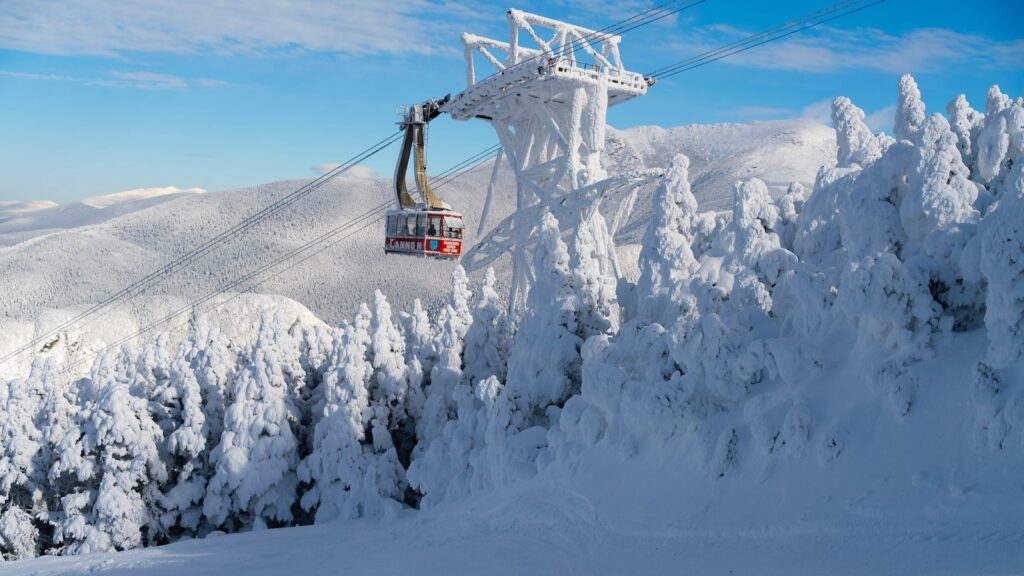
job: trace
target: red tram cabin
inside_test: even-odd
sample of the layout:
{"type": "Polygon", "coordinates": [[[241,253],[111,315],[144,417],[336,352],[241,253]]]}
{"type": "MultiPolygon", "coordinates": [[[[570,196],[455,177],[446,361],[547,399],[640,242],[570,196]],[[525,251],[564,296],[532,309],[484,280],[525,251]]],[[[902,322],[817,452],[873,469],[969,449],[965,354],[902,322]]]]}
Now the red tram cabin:
{"type": "Polygon", "coordinates": [[[448,211],[418,210],[400,209],[388,211],[386,217],[385,253],[416,255],[440,258],[458,258],[461,254],[461,249],[463,234],[463,220],[460,214],[448,211]]]}

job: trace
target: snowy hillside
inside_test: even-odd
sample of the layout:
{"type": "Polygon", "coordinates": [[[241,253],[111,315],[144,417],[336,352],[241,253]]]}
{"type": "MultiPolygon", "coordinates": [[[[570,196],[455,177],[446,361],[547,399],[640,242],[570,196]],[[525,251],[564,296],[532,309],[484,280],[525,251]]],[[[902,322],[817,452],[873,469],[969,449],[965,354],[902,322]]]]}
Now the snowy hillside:
{"type": "MultiPolygon", "coordinates": [[[[927,110],[913,77],[899,80],[893,136],[868,130],[862,110],[842,96],[831,104],[836,143],[789,123],[773,147],[833,155],[807,184],[746,177],[733,184],[725,207],[717,181],[786,155],[748,144],[763,127],[727,127],[729,151],[699,137],[703,129],[617,133],[620,170],[648,158],[666,162],[651,196],[624,233],[638,235],[634,277],[609,276],[599,241],[608,225],[597,211],[566,235],[552,211],[539,211],[530,290],[521,309],[506,315],[494,272],[471,277],[452,264],[433,313],[378,290],[338,321],[320,322],[298,304],[246,296],[232,316],[195,314],[184,330],[99,355],[79,378],[59,372],[60,346],[36,356],[31,368],[0,386],[0,553],[0,574],[118,573],[151,574],[403,573],[1017,574],[1024,570],[1024,181],[1024,97],[1012,99],[992,86],[981,113],[960,96],[939,113],[927,110]],[[736,167],[701,168],[699,155],[734,154],[736,167]],[[251,319],[259,324],[249,332],[226,332],[251,319]]],[[[92,228],[140,237],[120,219],[92,228]]],[[[810,167],[801,156],[778,172],[790,177],[810,167]]]]}
{"type": "Polygon", "coordinates": [[[180,196],[205,193],[204,189],[194,188],[184,190],[171,186],[170,187],[137,189],[90,198],[65,205],[59,205],[48,201],[14,202],[0,203],[0,246],[10,246],[49,232],[98,224],[130,213],[152,207],[180,196]]]}
{"type": "MultiPolygon", "coordinates": [[[[303,181],[289,181],[201,195],[169,188],[133,191],[67,205],[0,206],[0,249],[0,353],[90,306],[156,268],[302,185],[303,181]]],[[[690,126],[669,130],[642,128],[613,133],[609,147],[609,161],[613,166],[638,161],[649,167],[665,167],[675,150],[695,155],[694,169],[703,185],[697,197],[714,209],[722,208],[735,180],[756,175],[771,182],[812,181],[819,167],[834,159],[834,134],[829,128],[806,121],[783,121],[742,125],[690,126]]],[[[109,342],[183,304],[200,297],[392,198],[388,180],[340,177],[292,207],[158,285],[132,305],[119,308],[107,319],[82,328],[83,347],[98,341],[109,342]]],[[[379,288],[399,307],[409,309],[415,297],[430,306],[446,292],[451,263],[394,257],[382,259],[381,227],[374,223],[296,268],[253,289],[249,282],[238,289],[283,296],[301,303],[322,319],[335,325],[379,288]]],[[[466,215],[468,242],[472,246],[492,165],[486,164],[442,188],[442,195],[466,215]]],[[[621,240],[627,263],[636,258],[636,246],[651,215],[650,187],[642,190],[631,221],[624,226],[621,240]]],[[[503,169],[490,215],[490,224],[497,224],[511,213],[516,192],[510,170],[503,169]]],[[[495,262],[499,285],[507,284],[510,266],[503,260],[495,262]]],[[[0,375],[12,373],[7,366],[0,366],[0,375]]],[[[484,271],[469,270],[475,279],[484,271]]],[[[256,317],[247,324],[254,329],[256,317]]]]}

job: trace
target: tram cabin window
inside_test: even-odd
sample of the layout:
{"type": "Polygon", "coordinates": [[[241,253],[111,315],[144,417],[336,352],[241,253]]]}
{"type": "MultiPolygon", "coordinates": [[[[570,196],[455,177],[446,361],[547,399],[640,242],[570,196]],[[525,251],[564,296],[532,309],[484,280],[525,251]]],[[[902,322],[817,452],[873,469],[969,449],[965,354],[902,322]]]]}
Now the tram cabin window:
{"type": "Polygon", "coordinates": [[[429,218],[429,226],[427,235],[433,237],[437,237],[442,235],[441,217],[431,215],[429,218]]]}
{"type": "Polygon", "coordinates": [[[416,237],[424,237],[426,232],[426,216],[421,214],[416,216],[416,237]]]}
{"type": "Polygon", "coordinates": [[[397,216],[393,215],[389,215],[387,218],[387,234],[391,236],[395,235],[397,231],[397,216]]]}
{"type": "Polygon", "coordinates": [[[462,235],[462,223],[461,219],[455,218],[445,218],[445,224],[448,238],[461,239],[462,235]]]}

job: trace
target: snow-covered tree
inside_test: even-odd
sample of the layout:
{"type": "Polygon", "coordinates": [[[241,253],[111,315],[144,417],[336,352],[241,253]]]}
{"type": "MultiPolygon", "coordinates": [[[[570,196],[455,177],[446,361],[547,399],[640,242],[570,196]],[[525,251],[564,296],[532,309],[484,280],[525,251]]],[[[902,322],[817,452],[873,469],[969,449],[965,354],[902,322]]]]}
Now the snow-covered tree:
{"type": "Polygon", "coordinates": [[[5,384],[6,390],[0,394],[0,556],[9,559],[21,559],[37,555],[40,551],[38,515],[46,513],[47,497],[50,488],[47,476],[49,463],[52,459],[47,448],[44,435],[44,410],[48,389],[59,389],[53,359],[44,356],[34,360],[29,376],[24,380],[13,380],[5,384]]]}
{"type": "Polygon", "coordinates": [[[972,328],[981,322],[981,287],[979,283],[964,280],[959,265],[966,247],[973,237],[980,214],[974,207],[979,194],[979,186],[969,178],[969,170],[962,160],[956,137],[942,116],[935,114],[927,119],[920,130],[912,161],[914,165],[907,177],[907,192],[901,200],[900,209],[901,224],[907,235],[907,243],[901,250],[908,262],[915,261],[914,254],[919,254],[928,259],[927,264],[919,264],[929,269],[929,285],[934,297],[942,306],[945,314],[953,318],[958,329],[964,330],[972,328]]]}
{"type": "Polygon", "coordinates": [[[434,439],[439,438],[448,422],[455,417],[454,390],[462,378],[462,339],[459,334],[461,322],[451,305],[445,305],[438,318],[440,326],[436,343],[439,356],[431,371],[430,384],[425,391],[425,400],[422,413],[416,425],[418,443],[413,455],[414,458],[429,446],[434,439]]]}
{"type": "Polygon", "coordinates": [[[456,418],[446,424],[441,434],[430,443],[427,449],[412,462],[408,473],[409,483],[423,495],[419,507],[428,508],[442,501],[468,495],[472,489],[481,487],[474,481],[474,456],[484,448],[484,430],[486,426],[486,411],[472,393],[473,386],[462,382],[451,389],[452,401],[456,407],[456,418]]]}
{"type": "Polygon", "coordinates": [[[186,349],[187,357],[202,392],[203,408],[210,437],[215,443],[222,436],[225,407],[233,401],[232,385],[238,368],[239,360],[238,353],[231,348],[231,343],[216,326],[212,325],[206,316],[199,316],[193,319],[186,349]]]}
{"type": "Polygon", "coordinates": [[[465,339],[463,379],[471,387],[490,376],[496,376],[499,381],[504,381],[507,369],[510,329],[506,316],[500,304],[499,297],[495,289],[495,275],[493,269],[488,268],[483,279],[473,313],[473,320],[465,339]]]}
{"type": "Polygon", "coordinates": [[[168,384],[157,395],[165,441],[165,453],[170,466],[170,478],[159,499],[156,529],[161,536],[168,537],[197,534],[202,516],[202,504],[206,491],[206,483],[211,472],[208,457],[208,448],[216,443],[216,439],[210,438],[210,431],[204,411],[203,392],[189,362],[187,349],[182,345],[170,366],[168,384]]]}
{"type": "Polygon", "coordinates": [[[898,140],[905,140],[914,141],[925,120],[925,107],[916,82],[911,75],[905,74],[900,78],[898,86],[899,95],[895,118],[894,135],[898,140]]]}
{"type": "Polygon", "coordinates": [[[38,555],[39,541],[39,531],[36,525],[35,518],[27,511],[18,507],[9,507],[0,512],[0,562],[29,559],[38,555]]]}
{"type": "Polygon", "coordinates": [[[770,294],[782,274],[795,266],[797,257],[782,246],[782,241],[776,230],[782,227],[782,221],[778,207],[771,198],[764,182],[756,178],[737,183],[734,192],[734,202],[733,215],[730,227],[734,243],[732,257],[728,259],[730,266],[737,266],[752,271],[770,294]]]}
{"type": "Polygon", "coordinates": [[[369,328],[371,345],[368,350],[373,369],[373,376],[370,387],[372,401],[390,409],[393,413],[393,418],[389,425],[397,426],[407,418],[406,404],[408,400],[408,377],[405,362],[405,343],[400,332],[392,320],[391,308],[385,296],[379,289],[374,292],[371,321],[369,328]]]}
{"type": "Polygon", "coordinates": [[[998,199],[1006,189],[1011,189],[1014,185],[1010,172],[1024,160],[1024,98],[1013,100],[1001,92],[998,86],[991,86],[987,94],[985,116],[976,141],[976,167],[977,176],[987,187],[993,199],[998,199]]]}
{"type": "Polygon", "coordinates": [[[451,275],[452,287],[448,297],[448,304],[453,310],[454,314],[453,318],[456,331],[460,339],[464,339],[472,321],[472,311],[470,303],[472,298],[472,293],[469,287],[469,282],[464,268],[460,265],[456,265],[451,275]]]}
{"type": "MultiPolygon", "coordinates": [[[[934,239],[953,226],[975,222],[979,216],[973,205],[978,195],[977,185],[969,179],[969,170],[963,162],[957,144],[957,139],[945,118],[938,114],[933,114],[924,121],[918,132],[918,143],[915,147],[907,183],[908,192],[900,201],[900,222],[907,235],[908,247],[913,252],[924,251],[926,239],[934,239]]],[[[935,247],[948,253],[949,246],[935,247]]],[[[949,258],[949,253],[936,256],[949,258]]],[[[960,257],[958,249],[953,258],[960,257]]]]}
{"type": "Polygon", "coordinates": [[[510,352],[509,369],[505,389],[518,410],[530,421],[542,421],[549,406],[559,405],[580,389],[580,349],[581,343],[578,319],[579,299],[570,267],[568,248],[562,239],[557,220],[549,213],[545,213],[541,223],[540,238],[533,255],[536,278],[527,298],[526,313],[520,325],[510,352]]]}
{"type": "Polygon", "coordinates": [[[1024,256],[1024,165],[1016,164],[1013,169],[1010,183],[1012,187],[1005,192],[991,211],[981,223],[979,234],[981,240],[980,255],[980,269],[988,284],[985,319],[989,342],[987,362],[996,367],[1003,367],[1024,356],[1024,256]]]}
{"type": "Polygon", "coordinates": [[[214,473],[209,482],[203,508],[204,514],[212,524],[262,527],[268,522],[289,522],[293,518],[291,509],[296,499],[297,480],[295,470],[298,463],[298,443],[293,426],[300,416],[289,394],[291,384],[280,359],[292,357],[292,352],[281,349],[297,345],[276,318],[265,315],[261,321],[256,342],[249,354],[248,364],[235,376],[233,402],[226,411],[224,429],[220,442],[211,455],[214,473]]]}
{"type": "Polygon", "coordinates": [[[838,152],[837,160],[840,167],[849,167],[854,165],[863,166],[875,160],[881,156],[881,146],[864,122],[865,114],[846,97],[838,97],[833,101],[831,111],[832,120],[836,133],[838,152]]]}
{"type": "Polygon", "coordinates": [[[154,498],[156,486],[166,480],[166,470],[158,451],[163,434],[150,415],[146,398],[132,394],[129,382],[124,381],[108,355],[102,353],[95,362],[86,392],[82,393],[79,421],[81,435],[77,440],[78,447],[64,451],[56,465],[58,469],[77,470],[78,478],[85,482],[83,490],[63,497],[64,517],[55,526],[54,541],[70,553],[129,549],[144,544],[150,520],[147,499],[154,498]]]}
{"type": "Polygon", "coordinates": [[[436,337],[433,326],[419,299],[415,299],[412,313],[400,313],[400,323],[405,345],[405,361],[408,377],[408,394],[407,413],[414,420],[419,418],[425,401],[424,390],[430,383],[430,373],[437,360],[436,337]]]}
{"type": "Polygon", "coordinates": [[[619,308],[616,298],[616,279],[609,272],[611,265],[607,249],[607,230],[603,218],[597,209],[593,214],[578,225],[574,237],[570,261],[575,286],[579,295],[578,304],[579,336],[584,339],[594,335],[614,333],[620,327],[619,308]]]}
{"type": "Polygon", "coordinates": [[[957,147],[964,163],[973,172],[975,168],[976,154],[974,143],[977,137],[984,115],[971,107],[965,95],[961,94],[949,102],[946,109],[951,127],[957,138],[957,147]]]}
{"type": "Polygon", "coordinates": [[[655,212],[643,242],[639,260],[640,272],[636,288],[637,316],[653,321],[670,324],[681,311],[679,305],[681,291],[698,266],[691,247],[693,240],[692,236],[693,220],[698,208],[697,202],[691,191],[688,176],[689,159],[681,154],[674,157],[669,169],[655,194],[655,212]]]}
{"type": "Polygon", "coordinates": [[[369,387],[375,369],[367,357],[367,342],[356,325],[348,325],[336,341],[322,385],[324,401],[313,435],[313,450],[299,466],[299,477],[312,487],[303,495],[301,505],[308,510],[315,510],[316,522],[386,514],[399,508],[404,489],[404,474],[386,426],[375,426],[375,422],[386,421],[386,416],[377,414],[371,403],[369,387]]]}

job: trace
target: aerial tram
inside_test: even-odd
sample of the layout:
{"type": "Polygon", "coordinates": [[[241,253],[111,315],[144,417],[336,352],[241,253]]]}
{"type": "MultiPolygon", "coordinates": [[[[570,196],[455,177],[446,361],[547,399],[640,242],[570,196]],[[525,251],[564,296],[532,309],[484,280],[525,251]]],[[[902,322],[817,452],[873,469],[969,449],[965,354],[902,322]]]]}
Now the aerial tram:
{"type": "Polygon", "coordinates": [[[426,125],[441,114],[441,107],[449,101],[449,95],[441,99],[435,99],[405,108],[399,123],[405,133],[394,177],[394,188],[399,208],[386,212],[385,225],[385,253],[449,259],[457,258],[461,255],[464,226],[463,217],[433,192],[428,181],[426,169],[426,125]],[[413,157],[415,180],[420,201],[415,200],[407,187],[406,178],[410,157],[413,157]]]}

